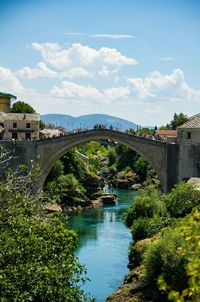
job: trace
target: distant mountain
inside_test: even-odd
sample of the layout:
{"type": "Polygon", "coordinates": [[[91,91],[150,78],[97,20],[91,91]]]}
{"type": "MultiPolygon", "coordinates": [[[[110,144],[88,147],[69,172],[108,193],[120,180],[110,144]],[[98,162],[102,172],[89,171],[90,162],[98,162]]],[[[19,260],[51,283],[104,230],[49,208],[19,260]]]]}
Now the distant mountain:
{"type": "Polygon", "coordinates": [[[108,115],[104,114],[95,114],[85,115],[77,117],[69,116],[71,115],[55,114],[48,114],[44,115],[41,115],[41,119],[46,123],[64,127],[68,130],[70,130],[80,128],[85,128],[92,129],[96,124],[100,124],[107,125],[108,129],[111,125],[114,127],[118,128],[122,131],[123,131],[129,128],[136,129],[138,125],[133,122],[123,119],[108,115]]]}

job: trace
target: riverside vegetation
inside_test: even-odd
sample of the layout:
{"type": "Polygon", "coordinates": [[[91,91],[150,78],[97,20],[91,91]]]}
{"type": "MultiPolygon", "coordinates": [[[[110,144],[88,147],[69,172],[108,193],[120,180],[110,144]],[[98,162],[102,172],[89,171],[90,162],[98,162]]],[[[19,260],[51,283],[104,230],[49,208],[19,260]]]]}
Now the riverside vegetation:
{"type": "Polygon", "coordinates": [[[24,171],[24,167],[20,167],[17,172],[14,173],[8,170],[4,176],[4,180],[0,184],[0,285],[0,301],[5,302],[25,302],[29,301],[38,302],[48,301],[73,302],[91,301],[91,297],[86,297],[80,285],[86,281],[85,274],[85,269],[79,262],[75,256],[76,242],[76,236],[75,232],[67,229],[66,224],[66,219],[60,214],[49,214],[43,209],[44,203],[49,200],[47,196],[36,196],[31,194],[34,182],[38,176],[38,167],[36,166],[31,171],[22,177],[20,172],[24,171]]]}
{"type": "Polygon", "coordinates": [[[35,197],[31,193],[33,184],[39,172],[37,166],[22,178],[20,169],[15,173],[8,170],[0,186],[0,302],[21,301],[45,302],[50,301],[81,302],[92,301],[92,297],[87,297],[81,289],[81,283],[86,282],[85,269],[75,256],[76,242],[76,233],[67,229],[66,217],[59,213],[49,213],[45,208],[45,204],[54,201],[67,207],[85,207],[90,206],[90,197],[102,187],[104,179],[114,186],[130,188],[137,183],[147,185],[146,189],[142,189],[125,216],[126,223],[131,229],[134,242],[130,248],[130,268],[135,268],[125,279],[125,285],[117,292],[109,297],[106,301],[124,302],[143,301],[166,301],[167,299],[178,302],[187,301],[199,301],[200,291],[200,248],[199,244],[200,214],[199,209],[200,193],[188,184],[182,183],[178,185],[168,194],[164,196],[151,183],[158,184],[154,172],[148,163],[133,151],[123,146],[105,147],[95,141],[78,147],[79,151],[89,157],[89,163],[84,165],[75,149],[70,152],[57,162],[49,175],[45,185],[46,194],[35,197]],[[91,186],[94,190],[91,194],[91,186]]]}
{"type": "Polygon", "coordinates": [[[130,260],[129,267],[133,269],[131,273],[125,278],[125,284],[120,290],[109,297],[107,301],[123,302],[144,301],[165,301],[169,300],[174,302],[193,301],[198,302],[200,295],[200,192],[190,184],[183,182],[174,187],[168,195],[162,195],[158,189],[154,186],[150,186],[140,192],[125,215],[125,221],[128,227],[130,227],[134,242],[130,245],[129,260],[130,260]]]}

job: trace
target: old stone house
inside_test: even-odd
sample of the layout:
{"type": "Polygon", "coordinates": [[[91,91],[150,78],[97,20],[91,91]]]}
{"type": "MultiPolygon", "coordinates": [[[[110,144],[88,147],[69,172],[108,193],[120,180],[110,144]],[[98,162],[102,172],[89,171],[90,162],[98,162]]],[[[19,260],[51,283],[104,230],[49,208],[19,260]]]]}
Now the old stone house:
{"type": "Polygon", "coordinates": [[[200,174],[200,113],[191,117],[190,117],[188,121],[179,127],[177,129],[177,142],[179,146],[179,174],[180,180],[189,178],[188,177],[188,176],[192,177],[195,176],[199,176],[200,174]]]}
{"type": "Polygon", "coordinates": [[[35,113],[34,114],[20,113],[10,113],[11,109],[11,102],[12,100],[16,100],[16,96],[13,95],[8,93],[2,92],[0,92],[0,139],[7,140],[38,140],[39,138],[39,128],[40,118],[39,114],[35,113]]]}
{"type": "Polygon", "coordinates": [[[200,113],[189,118],[189,120],[178,128],[177,139],[178,143],[183,143],[184,145],[191,144],[199,144],[200,142],[200,113]]]}
{"type": "Polygon", "coordinates": [[[5,115],[4,116],[4,133],[3,138],[6,140],[38,140],[39,138],[39,126],[40,118],[39,114],[35,114],[17,113],[9,113],[5,115]]]}

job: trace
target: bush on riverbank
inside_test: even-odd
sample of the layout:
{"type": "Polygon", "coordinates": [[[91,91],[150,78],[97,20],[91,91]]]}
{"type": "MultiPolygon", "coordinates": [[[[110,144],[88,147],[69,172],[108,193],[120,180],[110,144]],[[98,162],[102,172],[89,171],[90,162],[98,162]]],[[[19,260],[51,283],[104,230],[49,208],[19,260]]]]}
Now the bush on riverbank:
{"type": "Polygon", "coordinates": [[[133,202],[131,206],[125,214],[124,218],[126,223],[128,227],[131,227],[133,223],[135,223],[136,220],[140,218],[153,218],[154,214],[158,217],[166,216],[166,212],[167,213],[165,204],[161,199],[161,195],[159,191],[153,186],[150,186],[145,189],[140,191],[139,191],[138,195],[135,197],[133,202]]]}
{"type": "MultiPolygon", "coordinates": [[[[193,297],[192,301],[198,301],[200,290],[200,250],[199,246],[200,214],[199,210],[194,210],[193,214],[187,215],[189,216],[178,223],[175,228],[169,228],[164,231],[160,239],[150,244],[144,253],[144,262],[146,269],[146,277],[151,283],[156,281],[160,276],[159,281],[161,289],[171,290],[170,296],[176,298],[178,294],[176,296],[173,291],[182,291],[188,289],[182,295],[193,297]]],[[[174,301],[186,301],[182,300],[174,299],[174,301]]]]}
{"type": "MultiPolygon", "coordinates": [[[[126,214],[126,222],[131,228],[133,238],[135,242],[130,250],[129,258],[132,263],[130,266],[145,265],[146,272],[145,279],[156,289],[157,279],[159,282],[160,289],[165,291],[165,293],[169,292],[169,299],[175,302],[193,301],[197,302],[200,294],[200,248],[199,243],[200,233],[200,229],[199,192],[193,187],[186,183],[180,183],[168,194],[163,197],[156,190],[151,188],[141,191],[126,214]],[[141,239],[149,237],[156,234],[148,243],[142,251],[138,251],[137,245],[141,239]],[[162,207],[158,206],[161,202],[162,207]]],[[[162,297],[158,297],[159,301],[164,301],[162,297]]]]}
{"type": "Polygon", "coordinates": [[[166,216],[164,217],[156,215],[155,215],[151,218],[145,217],[141,217],[135,220],[132,225],[131,230],[132,236],[136,241],[139,240],[152,237],[153,235],[158,233],[162,228],[167,226],[170,222],[170,218],[166,216]]]}
{"type": "Polygon", "coordinates": [[[196,206],[200,203],[200,192],[199,190],[195,190],[193,186],[192,185],[187,183],[181,182],[173,188],[171,192],[165,196],[165,201],[167,209],[171,217],[176,217],[174,218],[183,217],[191,212],[192,208],[196,206]]]}

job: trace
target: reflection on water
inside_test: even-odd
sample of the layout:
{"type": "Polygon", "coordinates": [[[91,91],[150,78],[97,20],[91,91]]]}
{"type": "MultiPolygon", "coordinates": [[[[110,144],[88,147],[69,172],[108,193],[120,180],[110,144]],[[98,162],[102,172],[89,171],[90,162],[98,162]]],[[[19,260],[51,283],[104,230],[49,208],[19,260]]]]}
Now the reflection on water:
{"type": "MultiPolygon", "coordinates": [[[[131,237],[130,231],[125,226],[121,218],[122,213],[129,207],[132,199],[137,193],[126,190],[112,189],[112,191],[118,195],[116,206],[105,207],[86,211],[76,214],[71,215],[69,219],[70,227],[78,232],[79,238],[79,242],[77,252],[80,262],[86,266],[88,272],[87,276],[91,281],[84,286],[84,290],[91,293],[97,300],[97,302],[103,302],[110,293],[115,290],[122,282],[124,274],[128,272],[127,268],[128,258],[128,248],[131,237]]],[[[108,188],[105,189],[109,192],[108,188]]]]}

